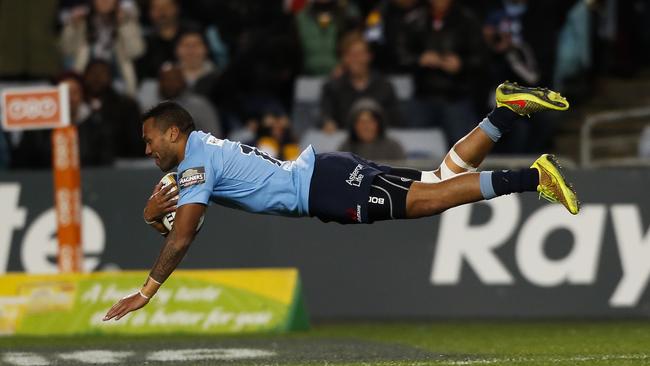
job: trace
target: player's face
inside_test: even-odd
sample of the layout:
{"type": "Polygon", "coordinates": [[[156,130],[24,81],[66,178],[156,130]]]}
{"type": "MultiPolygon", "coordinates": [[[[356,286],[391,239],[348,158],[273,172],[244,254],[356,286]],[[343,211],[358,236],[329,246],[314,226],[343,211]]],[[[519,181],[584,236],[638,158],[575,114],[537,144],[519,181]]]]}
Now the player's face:
{"type": "Polygon", "coordinates": [[[163,132],[155,126],[153,118],[150,118],[143,123],[143,139],[146,145],[145,150],[146,155],[155,159],[155,163],[163,172],[167,172],[173,169],[177,164],[177,159],[175,155],[175,152],[172,146],[170,128],[167,131],[163,132]]]}

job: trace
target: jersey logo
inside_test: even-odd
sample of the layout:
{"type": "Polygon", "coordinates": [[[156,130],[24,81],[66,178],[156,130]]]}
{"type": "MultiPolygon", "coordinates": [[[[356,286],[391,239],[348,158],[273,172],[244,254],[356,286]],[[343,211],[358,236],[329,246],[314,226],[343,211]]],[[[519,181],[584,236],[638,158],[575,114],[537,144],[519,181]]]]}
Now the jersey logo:
{"type": "Polygon", "coordinates": [[[222,147],[224,143],[224,141],[213,136],[209,136],[205,142],[206,142],[206,144],[222,147]]]}
{"type": "Polygon", "coordinates": [[[178,184],[181,189],[189,187],[193,185],[201,184],[205,182],[205,171],[204,167],[195,167],[187,169],[181,173],[180,178],[178,184]]]}

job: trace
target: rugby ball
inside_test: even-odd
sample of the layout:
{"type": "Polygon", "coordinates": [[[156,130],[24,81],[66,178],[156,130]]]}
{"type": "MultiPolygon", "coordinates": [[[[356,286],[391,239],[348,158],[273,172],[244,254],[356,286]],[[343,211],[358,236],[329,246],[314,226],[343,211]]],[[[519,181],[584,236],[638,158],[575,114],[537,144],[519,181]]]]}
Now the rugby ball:
{"type": "MultiPolygon", "coordinates": [[[[165,175],[160,181],[162,184],[162,189],[169,185],[174,185],[169,192],[177,192],[178,188],[176,174],[172,172],[165,175]]],[[[162,224],[168,231],[172,230],[174,223],[175,215],[175,211],[168,213],[161,219],[162,224]]],[[[202,215],[199,221],[196,231],[198,232],[201,228],[203,224],[204,220],[204,215],[202,215]]],[[[176,198],[179,197],[177,193],[176,198]]]]}

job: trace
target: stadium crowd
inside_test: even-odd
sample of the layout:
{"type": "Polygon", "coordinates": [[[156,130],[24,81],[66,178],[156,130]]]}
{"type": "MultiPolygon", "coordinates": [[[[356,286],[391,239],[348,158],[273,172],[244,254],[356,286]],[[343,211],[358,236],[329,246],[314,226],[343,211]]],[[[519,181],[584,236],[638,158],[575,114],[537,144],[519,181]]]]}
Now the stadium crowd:
{"type": "MultiPolygon", "coordinates": [[[[650,59],[650,31],[647,26],[650,12],[649,0],[243,0],[46,0],[0,1],[0,87],[60,81],[69,85],[72,120],[78,125],[82,164],[88,166],[112,165],[119,159],[144,158],[139,114],[162,100],[174,100],[190,110],[199,129],[257,146],[280,159],[295,159],[309,130],[324,139],[344,135],[339,147],[371,159],[385,160],[410,158],[406,144],[387,133],[394,129],[439,129],[449,145],[468,132],[491,107],[492,91],[502,80],[557,88],[574,101],[588,95],[594,75],[631,73],[650,59]]],[[[49,131],[0,134],[0,164],[13,169],[49,167],[51,158],[49,131]]],[[[550,146],[557,120],[555,115],[541,114],[520,126],[499,147],[501,153],[536,153],[550,146]]]]}

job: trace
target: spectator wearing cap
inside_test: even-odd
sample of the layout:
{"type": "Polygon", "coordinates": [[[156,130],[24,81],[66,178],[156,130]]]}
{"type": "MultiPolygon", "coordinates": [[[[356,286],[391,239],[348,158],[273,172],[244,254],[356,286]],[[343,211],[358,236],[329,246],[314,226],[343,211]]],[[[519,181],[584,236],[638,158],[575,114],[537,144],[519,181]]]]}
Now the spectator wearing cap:
{"type": "Polygon", "coordinates": [[[387,118],[386,123],[391,126],[400,125],[400,116],[397,99],[392,85],[383,75],[370,69],[370,65],[372,58],[368,45],[361,34],[357,32],[352,32],[343,37],[341,41],[341,62],[343,73],[337,77],[330,77],[323,87],[321,95],[321,109],[323,129],[329,132],[345,127],[345,121],[350,112],[352,105],[358,100],[365,98],[373,99],[386,110],[387,118]]]}
{"type": "Polygon", "coordinates": [[[347,139],[339,148],[340,151],[348,151],[370,160],[398,160],[405,159],[405,153],[403,147],[396,141],[386,135],[386,116],[381,106],[375,101],[371,99],[361,99],[354,104],[349,114],[348,123],[349,135],[347,139]]]}
{"type": "Polygon", "coordinates": [[[96,59],[104,61],[115,67],[121,80],[124,84],[124,90],[130,95],[134,95],[137,88],[137,78],[133,61],[144,53],[145,47],[138,21],[138,11],[136,6],[132,1],[124,0],[92,0],[90,7],[84,6],[76,7],[64,13],[63,20],[64,24],[61,39],[63,53],[72,69],[78,72],[85,70],[90,61],[96,59]]]}

